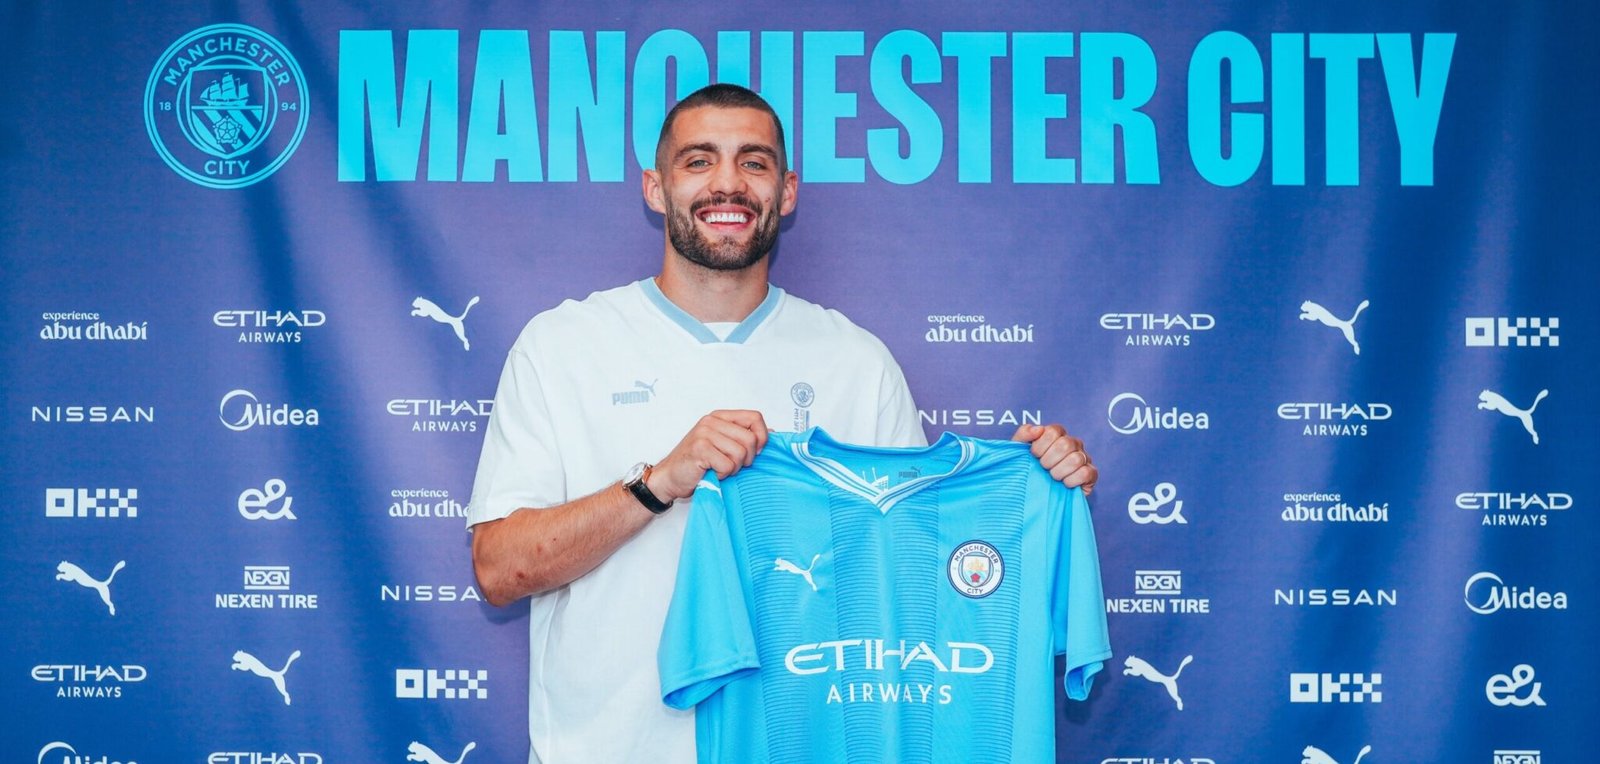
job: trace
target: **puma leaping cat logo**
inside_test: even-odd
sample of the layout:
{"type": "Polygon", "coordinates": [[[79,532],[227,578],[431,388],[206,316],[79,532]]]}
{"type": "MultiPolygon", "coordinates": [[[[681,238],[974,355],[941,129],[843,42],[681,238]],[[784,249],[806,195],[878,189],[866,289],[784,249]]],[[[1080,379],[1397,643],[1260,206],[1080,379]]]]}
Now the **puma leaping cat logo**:
{"type": "MultiPolygon", "coordinates": [[[[1325,752],[1313,746],[1307,745],[1303,751],[1303,758],[1301,764],[1338,764],[1338,762],[1325,752]]],[[[1353,764],[1359,764],[1364,756],[1371,751],[1371,746],[1367,745],[1362,748],[1353,764]]]]}
{"type": "Polygon", "coordinates": [[[1183,669],[1194,659],[1192,655],[1187,656],[1183,659],[1175,672],[1170,676],[1165,675],[1155,669],[1147,662],[1135,656],[1130,655],[1125,660],[1125,668],[1122,674],[1141,677],[1155,683],[1163,685],[1169,695],[1175,702],[1178,710],[1183,710],[1183,702],[1178,692],[1176,682],[1183,669]]]}
{"type": "Polygon", "coordinates": [[[412,303],[413,309],[409,315],[414,316],[425,316],[437,322],[449,325],[463,344],[464,350],[470,351],[470,343],[465,335],[464,320],[473,306],[479,302],[479,296],[472,297],[460,316],[450,316],[434,302],[419,296],[412,303]]]}
{"type": "Polygon", "coordinates": [[[1356,355],[1360,355],[1360,347],[1354,336],[1354,324],[1359,316],[1369,305],[1369,301],[1363,299],[1349,320],[1341,320],[1332,315],[1327,309],[1315,302],[1307,300],[1302,303],[1299,318],[1303,320],[1314,320],[1327,326],[1339,329],[1353,348],[1356,355]]]}
{"type": "Polygon", "coordinates": [[[272,681],[283,698],[286,705],[291,705],[291,698],[286,689],[284,678],[286,673],[293,662],[301,656],[301,652],[297,650],[293,651],[281,670],[275,671],[269,669],[258,659],[244,650],[234,652],[232,669],[246,671],[272,681]]]}
{"type": "Polygon", "coordinates": [[[475,748],[475,742],[469,742],[459,756],[453,763],[444,759],[428,746],[419,742],[414,741],[409,744],[406,761],[415,762],[422,762],[426,764],[462,764],[467,754],[475,748]]]}
{"type": "Polygon", "coordinates": [[[648,392],[652,398],[655,394],[654,386],[659,380],[657,379],[648,384],[647,384],[635,379],[634,388],[648,392]]]}
{"type": "Polygon", "coordinates": [[[1492,410],[1519,419],[1526,430],[1532,436],[1532,440],[1535,445],[1539,444],[1539,436],[1533,425],[1532,415],[1537,406],[1548,394],[1548,389],[1541,389],[1528,409],[1519,409],[1498,393],[1485,389],[1480,394],[1477,408],[1481,410],[1492,410]]]}
{"type": "Polygon", "coordinates": [[[776,558],[774,570],[779,570],[802,576],[815,592],[819,590],[812,576],[812,571],[822,555],[818,554],[813,556],[809,567],[802,569],[795,564],[783,558],[776,558]]]}
{"type": "Polygon", "coordinates": [[[112,601],[109,589],[112,580],[115,576],[125,565],[125,561],[118,561],[105,580],[101,581],[95,579],[90,576],[80,567],[70,562],[63,561],[58,564],[55,580],[61,580],[73,582],[85,587],[96,590],[104,603],[108,608],[110,615],[115,615],[116,609],[112,601]]]}

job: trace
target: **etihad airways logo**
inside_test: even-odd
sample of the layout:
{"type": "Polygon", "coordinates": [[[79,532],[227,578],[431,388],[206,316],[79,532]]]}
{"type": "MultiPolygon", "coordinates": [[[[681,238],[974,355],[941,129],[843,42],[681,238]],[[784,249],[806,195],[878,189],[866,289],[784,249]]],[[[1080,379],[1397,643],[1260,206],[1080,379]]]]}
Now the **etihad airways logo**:
{"type": "Polygon", "coordinates": [[[389,415],[411,419],[411,432],[479,432],[479,419],[487,419],[493,411],[493,401],[481,399],[473,400],[439,399],[395,399],[388,402],[386,409],[389,415]]]}
{"type": "Polygon", "coordinates": [[[145,666],[134,664],[115,665],[65,664],[45,664],[33,666],[31,676],[35,682],[56,685],[55,698],[122,698],[125,686],[144,682],[149,675],[145,666]]]}
{"type": "Polygon", "coordinates": [[[990,670],[995,662],[992,650],[981,644],[970,642],[947,642],[938,650],[925,642],[909,643],[905,640],[875,639],[852,639],[801,644],[789,649],[784,664],[791,674],[810,675],[858,669],[884,671],[886,662],[892,670],[898,663],[898,670],[903,671],[918,663],[925,663],[938,673],[981,674],[990,670]]]}
{"type": "Polygon", "coordinates": [[[237,342],[245,344],[266,344],[299,343],[304,340],[304,330],[324,326],[327,320],[326,314],[320,310],[283,311],[247,310],[219,310],[213,314],[213,323],[216,327],[237,331],[237,342]]]}
{"type": "Polygon", "coordinates": [[[1568,599],[1565,592],[1545,592],[1532,587],[1523,588],[1505,585],[1499,576],[1490,572],[1479,572],[1468,579],[1464,588],[1464,602],[1472,612],[1482,615],[1490,615],[1503,609],[1512,610],[1564,610],[1568,608],[1568,599]]]}
{"type": "Polygon", "coordinates": [[[1206,313],[1173,314],[1163,313],[1107,313],[1100,316],[1099,325],[1103,330],[1126,333],[1123,346],[1152,347],[1182,347],[1191,345],[1191,335],[1196,332],[1210,331],[1216,327],[1216,321],[1213,315],[1206,313]]]}
{"type": "Polygon", "coordinates": [[[1459,509],[1483,513],[1480,524],[1484,526],[1547,526],[1551,513],[1566,511],[1574,505],[1571,494],[1559,492],[1532,493],[1518,492],[1464,492],[1457,495],[1454,503],[1459,509]]]}
{"type": "Polygon", "coordinates": [[[1386,421],[1392,417],[1393,411],[1391,405],[1380,403],[1285,402],[1278,405],[1276,412],[1279,418],[1286,421],[1304,422],[1301,434],[1305,436],[1351,436],[1364,437],[1369,434],[1368,423],[1386,421]]]}
{"type": "Polygon", "coordinates": [[[246,751],[229,751],[225,752],[213,752],[207,757],[206,764],[323,764],[324,760],[320,754],[309,752],[268,752],[246,751]]]}
{"type": "Polygon", "coordinates": [[[285,404],[261,403],[253,392],[241,389],[235,389],[226,394],[219,405],[219,417],[224,426],[233,431],[242,432],[258,426],[271,427],[319,426],[320,422],[319,411],[314,408],[301,409],[285,404]]]}
{"type": "Polygon", "coordinates": [[[1175,408],[1167,409],[1157,406],[1151,407],[1142,396],[1132,392],[1119,394],[1110,401],[1107,411],[1108,422],[1113,430],[1121,434],[1134,434],[1147,429],[1162,430],[1209,430],[1209,415],[1205,412],[1190,412],[1175,408]]]}

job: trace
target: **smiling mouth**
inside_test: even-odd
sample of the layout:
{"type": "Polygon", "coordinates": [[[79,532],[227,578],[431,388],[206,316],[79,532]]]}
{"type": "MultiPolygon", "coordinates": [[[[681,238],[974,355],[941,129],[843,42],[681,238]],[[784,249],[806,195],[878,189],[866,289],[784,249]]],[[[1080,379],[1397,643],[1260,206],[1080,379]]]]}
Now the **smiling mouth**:
{"type": "Polygon", "coordinates": [[[727,226],[736,227],[745,225],[750,221],[752,216],[748,212],[721,210],[703,211],[698,215],[701,221],[714,226],[727,226]]]}

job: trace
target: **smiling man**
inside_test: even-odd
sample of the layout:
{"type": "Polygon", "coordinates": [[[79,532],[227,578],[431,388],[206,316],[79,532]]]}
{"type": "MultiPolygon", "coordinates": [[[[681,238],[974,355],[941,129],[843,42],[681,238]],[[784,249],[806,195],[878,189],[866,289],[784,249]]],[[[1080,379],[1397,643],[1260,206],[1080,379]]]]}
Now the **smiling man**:
{"type": "MultiPolygon", "coordinates": [[[[926,441],[902,373],[882,343],[838,313],[789,295],[766,281],[779,218],[795,209],[798,177],[788,167],[781,125],[767,102],[743,87],[718,84],[693,93],[668,112],[658,144],[655,169],[643,173],[644,199],[666,219],[665,253],[660,275],[563,304],[534,318],[514,343],[501,376],[469,507],[475,571],[483,594],[497,606],[530,596],[530,763],[694,762],[694,714],[661,703],[655,650],[672,592],[690,496],[708,469],[725,478],[752,462],[772,429],[824,428],[839,441],[881,446],[923,446],[926,441]]],[[[1077,439],[1055,426],[1023,426],[1013,439],[1029,441],[1044,467],[1068,485],[1090,488],[1098,475],[1077,439]]]]}

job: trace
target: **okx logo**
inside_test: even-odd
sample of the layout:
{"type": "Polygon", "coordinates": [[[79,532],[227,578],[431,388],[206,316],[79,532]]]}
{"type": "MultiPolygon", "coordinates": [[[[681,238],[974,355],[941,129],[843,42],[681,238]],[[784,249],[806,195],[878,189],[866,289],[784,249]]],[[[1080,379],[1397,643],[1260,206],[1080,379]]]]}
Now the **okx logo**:
{"type": "Polygon", "coordinates": [[[253,184],[275,173],[295,151],[307,127],[309,102],[305,78],[294,58],[278,40],[255,28],[240,24],[218,24],[196,29],[173,43],[154,64],[144,95],[145,126],[158,155],[176,172],[194,183],[213,188],[242,188],[253,184]]]}

